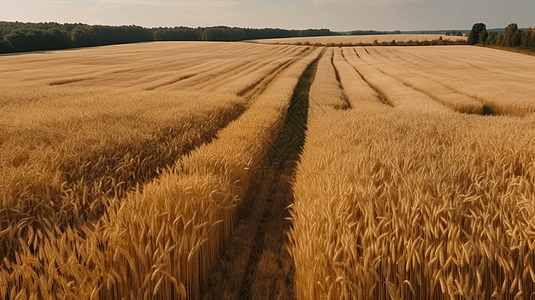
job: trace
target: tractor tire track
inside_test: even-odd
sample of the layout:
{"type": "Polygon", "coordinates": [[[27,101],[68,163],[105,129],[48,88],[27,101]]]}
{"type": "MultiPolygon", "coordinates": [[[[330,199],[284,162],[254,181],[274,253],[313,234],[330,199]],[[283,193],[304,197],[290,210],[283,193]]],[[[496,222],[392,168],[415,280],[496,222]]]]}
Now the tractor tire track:
{"type": "Polygon", "coordinates": [[[265,160],[262,174],[257,174],[255,187],[239,211],[234,233],[225,249],[219,264],[209,277],[207,287],[202,299],[294,299],[293,279],[295,271],[293,261],[286,249],[286,232],[291,224],[285,219],[290,216],[286,208],[293,202],[292,182],[294,178],[299,157],[304,142],[308,111],[308,95],[319,59],[318,56],[308,67],[302,76],[291,100],[284,127],[265,160]]]}
{"type": "MultiPolygon", "coordinates": [[[[289,226],[284,219],[289,216],[286,208],[293,200],[291,184],[295,175],[297,162],[304,143],[307,125],[308,109],[309,102],[308,93],[316,72],[319,57],[309,66],[301,78],[290,104],[286,118],[285,126],[268,157],[268,163],[272,171],[276,174],[260,225],[253,243],[253,246],[238,293],[238,299],[249,299],[256,298],[275,299],[277,295],[277,282],[281,275],[285,275],[284,282],[293,283],[292,272],[286,267],[281,274],[277,270],[280,266],[285,265],[284,256],[280,254],[286,250],[282,247],[285,236],[284,228],[289,226]],[[262,260],[268,256],[272,256],[270,261],[265,261],[262,265],[262,260]]],[[[284,288],[284,284],[278,284],[279,290],[284,288]]],[[[286,295],[294,294],[286,289],[286,295]]],[[[293,292],[293,287],[288,288],[293,292]]]]}

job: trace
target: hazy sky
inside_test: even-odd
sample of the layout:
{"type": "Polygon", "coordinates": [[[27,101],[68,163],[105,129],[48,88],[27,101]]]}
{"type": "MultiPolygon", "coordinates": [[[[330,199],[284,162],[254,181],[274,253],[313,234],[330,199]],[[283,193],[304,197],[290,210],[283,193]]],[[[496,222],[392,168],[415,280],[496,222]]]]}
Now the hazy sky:
{"type": "Polygon", "coordinates": [[[514,22],[521,27],[535,27],[535,0],[340,0],[157,0],[0,0],[0,20],[5,21],[79,23],[117,25],[129,25],[133,24],[149,27],[163,27],[186,26],[192,27],[221,25],[256,28],[271,27],[294,29],[319,28],[328,28],[336,31],[358,29],[393,30],[448,29],[470,29],[475,22],[483,22],[490,28],[504,27],[514,22]]]}

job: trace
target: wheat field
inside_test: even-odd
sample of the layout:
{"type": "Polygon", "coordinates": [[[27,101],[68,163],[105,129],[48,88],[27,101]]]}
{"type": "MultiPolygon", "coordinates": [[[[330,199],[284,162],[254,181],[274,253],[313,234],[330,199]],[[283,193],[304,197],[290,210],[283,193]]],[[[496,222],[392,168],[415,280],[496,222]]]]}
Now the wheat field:
{"type": "Polygon", "coordinates": [[[0,299],[529,299],[535,292],[535,101],[535,58],[519,54],[469,46],[403,47],[322,47],[247,43],[157,42],[0,57],[0,299]]]}
{"type": "Polygon", "coordinates": [[[117,46],[42,54],[2,57],[1,106],[1,183],[2,204],[0,214],[2,253],[1,294],[13,297],[93,297],[114,299],[132,294],[162,296],[184,291],[190,298],[198,292],[201,275],[197,266],[202,259],[209,266],[232,223],[232,209],[217,209],[240,196],[239,191],[212,200],[213,188],[226,189],[226,183],[239,181],[247,189],[249,164],[256,163],[269,145],[253,142],[262,134],[266,144],[273,139],[271,128],[277,126],[289,102],[289,97],[313,49],[230,44],[167,43],[161,44],[117,46]],[[151,234],[155,240],[143,247],[151,257],[148,266],[145,257],[134,256],[144,268],[134,265],[130,251],[139,256],[129,242],[139,245],[139,240],[128,240],[120,226],[126,226],[133,236],[151,234]],[[158,251],[189,262],[181,268],[161,268],[162,261],[168,256],[155,256],[158,251]],[[172,207],[177,211],[169,224],[153,214],[155,210],[169,211],[172,207]],[[181,235],[159,235],[171,222],[183,231],[181,235]],[[134,217],[141,222],[138,228],[128,218],[135,212],[149,215],[134,217]],[[244,156],[242,161],[225,159],[232,153],[244,156]],[[127,212],[139,205],[155,205],[139,211],[127,212]],[[213,236],[213,246],[207,243],[206,236],[213,236]],[[200,147],[216,138],[209,148],[200,147]],[[205,203],[192,201],[205,196],[205,203]],[[210,207],[214,212],[200,213],[210,207]],[[130,269],[123,269],[128,260],[130,269]],[[136,285],[139,291],[130,291],[136,285]],[[212,219],[207,225],[204,218],[212,219]],[[199,249],[201,245],[211,250],[199,249]]]}
{"type": "Polygon", "coordinates": [[[524,56],[504,56],[502,52],[461,47],[432,49],[414,48],[359,48],[336,49],[332,66],[340,75],[340,82],[317,75],[311,89],[311,97],[324,107],[324,113],[308,119],[307,137],[294,184],[295,201],[290,208],[293,224],[289,249],[296,265],[296,295],[298,299],[530,299],[535,291],[535,122],[533,111],[533,86],[526,83],[532,75],[534,59],[524,56]],[[484,105],[490,105],[501,116],[483,116],[484,105]],[[352,109],[338,110],[332,103],[343,103],[347,97],[352,109]],[[462,65],[473,60],[470,67],[460,72],[462,65]],[[359,85],[360,95],[354,97],[354,85],[359,85]],[[490,63],[495,55],[504,59],[490,63]],[[518,69],[525,71],[525,76],[514,72],[518,69]],[[343,78],[353,76],[351,82],[343,78]]]}
{"type": "Polygon", "coordinates": [[[312,37],[304,37],[272,39],[267,39],[255,40],[253,41],[258,43],[273,44],[309,44],[313,45],[317,43],[323,45],[334,44],[338,45],[339,44],[372,44],[376,39],[379,44],[384,42],[389,43],[394,40],[398,42],[419,41],[421,42],[426,41],[440,40],[439,39],[454,41],[466,41],[468,37],[456,36],[448,36],[440,34],[386,34],[384,35],[364,35],[344,36],[312,37]]]}

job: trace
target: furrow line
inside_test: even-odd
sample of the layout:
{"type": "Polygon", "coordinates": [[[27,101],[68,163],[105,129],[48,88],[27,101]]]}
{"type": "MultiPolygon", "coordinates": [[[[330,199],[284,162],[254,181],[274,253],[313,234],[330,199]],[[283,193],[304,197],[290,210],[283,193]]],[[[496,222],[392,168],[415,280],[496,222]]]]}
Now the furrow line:
{"type": "Polygon", "coordinates": [[[475,94],[473,95],[467,93],[444,82],[434,78],[433,74],[423,71],[424,68],[422,68],[417,64],[407,60],[397,54],[393,52],[389,49],[383,49],[386,51],[392,56],[394,56],[398,59],[398,63],[404,65],[403,69],[409,69],[413,73],[418,75],[424,78],[429,81],[433,82],[433,85],[441,86],[447,89],[452,91],[457,94],[473,99],[478,102],[482,104],[481,115],[499,115],[500,113],[498,109],[492,105],[488,103],[488,101],[475,94]]]}
{"type": "MultiPolygon", "coordinates": [[[[448,88],[443,85],[405,68],[399,70],[395,65],[385,63],[375,55],[369,55],[371,56],[367,59],[384,74],[395,78],[408,87],[416,91],[424,94],[437,102],[449,107],[453,110],[460,113],[475,114],[483,114],[483,103],[471,97],[456,92],[448,88]]],[[[374,54],[379,54],[378,50],[372,49],[374,54]]]]}
{"type": "MultiPolygon", "coordinates": [[[[357,68],[350,63],[349,62],[345,55],[343,51],[342,50],[341,55],[342,57],[347,64],[352,67],[352,68],[358,75],[376,94],[379,101],[383,104],[387,105],[391,107],[394,107],[385,94],[371,83],[367,79],[357,68]]],[[[360,58],[357,52],[355,51],[356,57],[360,58]]]]}
{"type": "Polygon", "coordinates": [[[309,47],[300,52],[297,58],[286,63],[281,65],[278,69],[263,79],[259,81],[256,85],[243,94],[243,96],[247,96],[250,100],[251,99],[263,93],[274,81],[280,74],[286,70],[291,66],[301,61],[313,53],[314,49],[309,47]]]}
{"type": "Polygon", "coordinates": [[[345,110],[350,109],[352,108],[351,104],[349,100],[346,92],[341,82],[341,79],[339,71],[336,68],[334,64],[334,51],[331,57],[331,65],[335,72],[335,75],[338,85],[342,91],[342,100],[343,100],[345,104],[341,109],[345,110]]]}
{"type": "Polygon", "coordinates": [[[239,72],[242,70],[246,69],[250,66],[255,64],[254,60],[250,60],[244,63],[239,60],[232,62],[235,64],[228,67],[228,64],[223,65],[220,70],[216,70],[211,74],[206,75],[202,73],[198,78],[191,77],[191,78],[182,81],[178,84],[171,84],[166,86],[174,90],[185,87],[189,88],[193,88],[197,86],[202,85],[221,76],[235,72],[239,72]],[[184,86],[180,86],[181,82],[184,86]]]}
{"type": "MultiPolygon", "coordinates": [[[[431,112],[432,111],[451,111],[443,105],[437,102],[425,95],[407,86],[399,80],[387,75],[379,69],[371,65],[364,56],[369,56],[369,52],[364,48],[352,48],[357,54],[360,49],[361,53],[359,53],[360,59],[355,56],[346,59],[355,69],[360,71],[361,76],[378,91],[379,91],[396,107],[406,109],[431,112]]],[[[346,49],[346,55],[350,51],[349,49],[346,49]]]]}
{"type": "Polygon", "coordinates": [[[323,106],[332,107],[338,110],[344,110],[349,107],[346,96],[340,83],[337,79],[337,74],[332,62],[333,56],[333,48],[325,48],[326,50],[323,55],[319,60],[317,67],[317,74],[310,89],[310,101],[314,108],[321,110],[323,106]]]}

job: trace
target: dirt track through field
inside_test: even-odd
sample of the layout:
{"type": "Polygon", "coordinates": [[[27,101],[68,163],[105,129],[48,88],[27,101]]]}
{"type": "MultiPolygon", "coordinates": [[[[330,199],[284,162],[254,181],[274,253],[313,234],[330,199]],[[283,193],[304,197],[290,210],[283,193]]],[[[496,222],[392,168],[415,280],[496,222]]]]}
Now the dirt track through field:
{"type": "Polygon", "coordinates": [[[286,219],[289,215],[286,208],[293,202],[292,184],[295,177],[296,168],[301,150],[304,143],[309,103],[308,93],[315,75],[318,59],[309,66],[303,75],[295,91],[286,116],[285,127],[274,144],[272,149],[265,161],[262,173],[256,176],[257,183],[252,192],[239,213],[239,219],[236,224],[235,233],[231,238],[222,259],[210,277],[204,299],[249,299],[263,297],[260,299],[294,299],[293,280],[294,271],[293,262],[285,247],[289,223],[286,219]]]}

